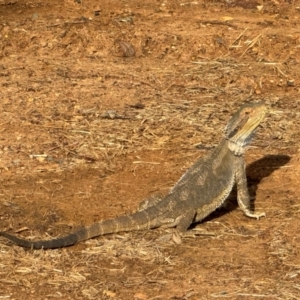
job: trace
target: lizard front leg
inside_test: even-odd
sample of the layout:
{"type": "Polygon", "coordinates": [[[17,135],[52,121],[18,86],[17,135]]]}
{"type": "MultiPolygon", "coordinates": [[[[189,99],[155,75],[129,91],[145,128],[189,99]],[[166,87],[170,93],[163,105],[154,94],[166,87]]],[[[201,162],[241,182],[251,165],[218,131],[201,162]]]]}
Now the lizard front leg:
{"type": "Polygon", "coordinates": [[[260,217],[264,217],[267,215],[264,213],[256,213],[251,210],[250,198],[249,195],[247,185],[247,181],[245,167],[245,163],[244,158],[241,156],[237,158],[236,163],[236,172],[235,172],[237,191],[237,198],[239,207],[243,210],[244,214],[249,217],[259,219],[260,217]]]}

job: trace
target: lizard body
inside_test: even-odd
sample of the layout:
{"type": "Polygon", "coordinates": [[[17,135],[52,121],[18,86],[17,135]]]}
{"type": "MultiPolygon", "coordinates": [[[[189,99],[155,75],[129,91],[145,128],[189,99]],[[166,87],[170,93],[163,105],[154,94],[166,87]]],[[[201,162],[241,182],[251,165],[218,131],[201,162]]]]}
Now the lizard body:
{"type": "Polygon", "coordinates": [[[264,213],[255,213],[251,211],[246,179],[244,153],[255,131],[266,114],[266,106],[261,103],[250,103],[243,106],[235,113],[226,126],[225,135],[218,146],[214,149],[206,159],[200,159],[193,164],[166,196],[152,205],[146,205],[143,209],[131,214],[101,221],[80,229],[66,236],[50,240],[32,241],[20,238],[5,232],[0,232],[0,236],[5,237],[16,244],[25,248],[44,249],[66,247],[94,237],[116,232],[149,229],[160,227],[175,227],[179,233],[184,233],[192,223],[201,221],[221,205],[225,200],[236,183],[238,204],[246,216],[259,219],[264,213]]]}

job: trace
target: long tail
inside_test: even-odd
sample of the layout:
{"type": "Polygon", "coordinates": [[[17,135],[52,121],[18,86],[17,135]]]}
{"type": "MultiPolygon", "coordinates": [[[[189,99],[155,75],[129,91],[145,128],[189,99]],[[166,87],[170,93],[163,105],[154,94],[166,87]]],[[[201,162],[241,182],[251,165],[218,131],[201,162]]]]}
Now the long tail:
{"type": "Polygon", "coordinates": [[[147,210],[137,212],[130,215],[125,216],[121,216],[114,219],[105,220],[80,229],[77,231],[66,236],[54,239],[48,240],[32,241],[20,238],[17,237],[6,232],[0,232],[0,236],[3,236],[17,245],[25,248],[38,249],[49,249],[65,247],[73,245],[81,241],[89,239],[97,236],[124,231],[142,230],[145,229],[154,228],[160,226],[159,221],[155,218],[151,220],[149,217],[150,213],[147,208],[147,210]]]}

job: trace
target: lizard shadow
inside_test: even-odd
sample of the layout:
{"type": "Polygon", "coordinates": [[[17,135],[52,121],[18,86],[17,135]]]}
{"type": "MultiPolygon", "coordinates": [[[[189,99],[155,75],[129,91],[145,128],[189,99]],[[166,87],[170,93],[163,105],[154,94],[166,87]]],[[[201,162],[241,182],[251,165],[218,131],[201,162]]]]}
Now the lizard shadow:
{"type": "MultiPolygon", "coordinates": [[[[258,188],[258,184],[262,181],[263,178],[270,176],[273,172],[289,162],[292,157],[285,155],[268,155],[252,163],[246,167],[247,180],[248,184],[248,189],[251,200],[256,198],[256,192],[258,188]]],[[[225,202],[225,205],[215,211],[199,223],[215,219],[230,212],[238,207],[236,187],[235,186],[225,202]]],[[[255,211],[255,205],[254,201],[251,201],[251,209],[255,211]]]]}

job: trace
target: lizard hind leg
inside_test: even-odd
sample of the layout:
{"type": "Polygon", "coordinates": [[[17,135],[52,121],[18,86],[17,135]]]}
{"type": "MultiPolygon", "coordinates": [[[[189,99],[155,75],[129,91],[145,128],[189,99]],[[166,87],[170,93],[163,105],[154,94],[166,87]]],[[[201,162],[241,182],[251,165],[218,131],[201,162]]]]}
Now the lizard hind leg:
{"type": "Polygon", "coordinates": [[[182,242],[182,237],[186,235],[188,229],[193,222],[194,218],[195,220],[196,211],[193,209],[189,209],[191,210],[185,211],[185,213],[178,218],[178,223],[175,229],[174,229],[172,238],[175,243],[177,244],[181,244],[182,242]]]}

